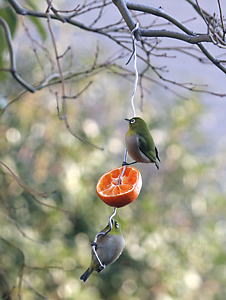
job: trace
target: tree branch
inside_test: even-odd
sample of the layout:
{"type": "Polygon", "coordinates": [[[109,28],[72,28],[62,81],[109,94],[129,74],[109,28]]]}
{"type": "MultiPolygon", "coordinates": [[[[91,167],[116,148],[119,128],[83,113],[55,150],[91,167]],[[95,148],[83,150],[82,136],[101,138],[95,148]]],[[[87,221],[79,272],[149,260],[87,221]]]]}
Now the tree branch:
{"type": "Polygon", "coordinates": [[[70,213],[67,210],[47,203],[45,203],[37,199],[37,197],[40,197],[45,199],[51,196],[46,193],[40,192],[35,190],[24,183],[4,162],[0,161],[0,165],[2,169],[6,169],[7,171],[13,178],[20,187],[25,191],[34,197],[34,200],[38,203],[44,206],[51,208],[56,209],[65,213],[70,213]]]}
{"type": "Polygon", "coordinates": [[[10,68],[9,70],[16,81],[20,83],[24,88],[33,93],[35,92],[35,88],[24,80],[18,73],[16,67],[16,60],[14,51],[12,43],[11,33],[9,27],[7,23],[4,19],[0,17],[0,24],[2,27],[4,31],[6,40],[8,47],[9,51],[10,63],[10,68]]]}
{"type": "MultiPolygon", "coordinates": [[[[208,59],[223,72],[226,73],[226,68],[222,65],[220,61],[213,57],[211,53],[200,43],[205,42],[212,42],[211,36],[207,34],[196,34],[191,31],[182,24],[170,16],[159,9],[156,9],[147,5],[135,4],[127,1],[126,4],[127,8],[148,13],[161,17],[169,21],[176,26],[186,33],[186,35],[181,33],[163,30],[159,30],[141,29],[138,30],[141,36],[158,37],[165,37],[172,38],[184,41],[192,44],[196,44],[208,59]]],[[[125,4],[125,0],[117,0],[117,6],[120,11],[123,11],[123,18],[125,14],[127,19],[132,18],[130,14],[127,13],[129,11],[124,9],[125,4]]],[[[188,0],[187,1],[194,6],[193,7],[197,10],[197,8],[192,1],[188,0]]],[[[114,4],[116,0],[112,0],[114,4]]]]}
{"type": "Polygon", "coordinates": [[[165,30],[158,30],[144,29],[140,29],[139,31],[141,36],[152,37],[164,37],[176,39],[192,44],[197,44],[201,42],[212,42],[212,40],[208,34],[192,35],[183,34],[178,32],[171,31],[165,30]]]}
{"type": "MultiPolygon", "coordinates": [[[[47,18],[48,16],[48,14],[40,12],[27,9],[23,7],[15,0],[8,0],[9,4],[10,4],[17,14],[23,15],[36,17],[41,18],[47,18]]],[[[78,27],[87,31],[96,32],[105,35],[104,32],[101,31],[97,29],[91,28],[78,21],[72,20],[70,16],[64,16],[63,18],[65,22],[78,27]]],[[[55,14],[49,14],[52,19],[62,22],[62,17],[59,17],[55,14]]]]}
{"type": "MultiPolygon", "coordinates": [[[[189,29],[183,24],[172,17],[161,9],[157,9],[147,5],[139,4],[124,0],[111,0],[118,9],[130,30],[134,28],[136,24],[131,14],[130,10],[140,11],[147,14],[148,13],[163,18],[182,31],[184,33],[165,30],[153,30],[144,28],[140,28],[134,33],[137,40],[140,40],[142,36],[145,37],[165,37],[183,41],[197,46],[207,58],[210,61],[218,68],[226,74],[226,69],[221,61],[214,57],[205,47],[202,43],[204,42],[213,43],[213,34],[201,34],[195,33],[189,29]]],[[[125,31],[125,27],[117,28],[109,28],[109,26],[98,28],[89,27],[82,23],[74,20],[71,16],[59,14],[59,10],[57,14],[50,14],[50,18],[62,22],[62,18],[67,23],[78,27],[81,29],[103,35],[128,51],[131,51],[130,47],[125,46],[127,42],[118,39],[118,36],[114,36],[112,33],[116,33],[120,31],[125,31]],[[107,31],[104,29],[108,28],[107,31]]],[[[35,17],[46,18],[48,17],[46,13],[38,12],[24,8],[15,0],[7,0],[18,14],[34,16],[35,17]]],[[[151,65],[143,56],[139,54],[138,57],[149,65],[159,78],[173,84],[170,80],[164,79],[164,77],[158,73],[157,68],[151,65]]],[[[190,0],[185,0],[190,3],[200,16],[200,13],[196,5],[190,0]]],[[[148,45],[147,40],[142,41],[148,45]]],[[[209,15],[205,11],[205,14],[209,15]]],[[[219,46],[220,41],[217,45],[219,46]]]]}
{"type": "Polygon", "coordinates": [[[129,9],[139,11],[148,13],[159,17],[163,18],[173,24],[184,32],[190,35],[192,35],[192,32],[186,27],[181,23],[174,18],[162,11],[164,10],[160,9],[157,9],[153,7],[141,4],[139,4],[127,1],[126,4],[129,9]]]}
{"type": "MultiPolygon", "coordinates": [[[[135,28],[136,24],[133,20],[132,16],[129,10],[126,5],[124,0],[112,0],[112,1],[116,6],[121,14],[127,25],[131,32],[134,28],[135,28]]],[[[136,30],[134,33],[136,39],[139,40],[140,40],[140,35],[139,30],[136,30]]]]}

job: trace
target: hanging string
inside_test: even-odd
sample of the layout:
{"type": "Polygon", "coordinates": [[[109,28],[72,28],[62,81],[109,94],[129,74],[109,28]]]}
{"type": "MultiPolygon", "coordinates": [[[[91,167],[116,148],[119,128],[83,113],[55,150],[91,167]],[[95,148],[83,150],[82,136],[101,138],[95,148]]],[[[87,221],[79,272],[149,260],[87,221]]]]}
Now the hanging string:
{"type": "MultiPolygon", "coordinates": [[[[137,58],[136,39],[134,33],[139,27],[139,23],[137,23],[133,30],[131,32],[132,36],[133,50],[131,55],[129,59],[126,64],[130,64],[129,63],[134,55],[134,62],[135,78],[133,90],[131,98],[131,104],[134,118],[136,116],[136,112],[134,102],[134,98],[135,96],[138,83],[139,76],[137,68],[137,58]]],[[[109,229],[105,232],[102,231],[96,234],[94,241],[91,244],[92,250],[100,266],[98,272],[99,270],[99,272],[105,268],[105,266],[101,261],[98,255],[96,250],[98,237],[106,235],[112,230],[112,225],[113,227],[112,221],[117,212],[117,208],[114,208],[114,210],[112,214],[109,218],[109,229]]],[[[128,166],[124,165],[122,171],[122,172],[119,177],[119,184],[121,184],[122,177],[123,177],[127,167],[128,166]]],[[[125,149],[123,163],[127,161],[127,153],[128,153],[127,149],[125,149]]]]}
{"type": "Polygon", "coordinates": [[[117,212],[117,208],[115,207],[112,214],[109,218],[109,224],[108,222],[109,228],[106,232],[104,232],[102,231],[96,234],[94,241],[91,244],[92,250],[100,266],[98,272],[102,271],[105,267],[105,266],[100,259],[98,255],[96,250],[97,244],[97,240],[99,236],[104,236],[108,234],[112,229],[113,218],[116,214],[117,212]]]}
{"type": "Polygon", "coordinates": [[[125,147],[123,162],[122,165],[123,167],[122,172],[119,177],[118,184],[120,185],[122,183],[122,179],[125,173],[127,166],[127,159],[128,151],[125,147]]]}
{"type": "Polygon", "coordinates": [[[134,55],[134,62],[135,78],[133,90],[131,98],[131,104],[134,118],[136,116],[136,112],[135,108],[134,99],[138,83],[138,78],[139,76],[137,68],[137,54],[136,43],[136,39],[134,35],[134,33],[139,27],[139,23],[136,23],[136,25],[132,31],[131,32],[132,35],[133,49],[132,53],[129,59],[126,64],[128,64],[134,55]]]}
{"type": "MultiPolygon", "coordinates": [[[[139,76],[137,68],[137,58],[136,39],[134,33],[139,27],[139,23],[137,23],[133,30],[131,32],[132,36],[133,50],[131,55],[129,59],[126,64],[130,64],[129,63],[134,55],[134,62],[135,78],[133,90],[131,98],[131,104],[134,118],[136,116],[136,112],[134,102],[134,98],[135,96],[138,83],[139,76]]],[[[115,207],[112,214],[109,218],[109,224],[108,222],[109,229],[105,232],[102,231],[96,234],[94,241],[91,244],[92,250],[100,266],[98,272],[102,271],[105,267],[105,266],[100,259],[98,255],[96,250],[98,237],[106,235],[112,230],[113,222],[113,218],[116,214],[117,212],[117,208],[115,207]]],[[[119,184],[121,184],[122,177],[124,176],[127,167],[128,166],[124,165],[122,171],[122,172],[119,177],[119,184]]],[[[127,159],[127,155],[128,153],[127,149],[125,149],[123,163],[126,163],[127,159]]]]}

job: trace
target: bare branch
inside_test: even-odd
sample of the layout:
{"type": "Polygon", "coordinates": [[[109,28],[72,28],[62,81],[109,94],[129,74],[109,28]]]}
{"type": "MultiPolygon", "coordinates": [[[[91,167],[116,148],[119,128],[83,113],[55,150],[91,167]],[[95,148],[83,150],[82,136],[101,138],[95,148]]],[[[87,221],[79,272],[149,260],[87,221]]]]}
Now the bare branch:
{"type": "MultiPolygon", "coordinates": [[[[50,34],[54,50],[57,66],[58,71],[60,76],[61,86],[61,92],[62,108],[60,111],[59,106],[58,94],[56,94],[57,108],[58,115],[60,119],[64,121],[65,126],[68,130],[75,138],[84,143],[88,144],[93,147],[100,150],[103,150],[103,148],[98,146],[83,138],[78,135],[78,134],[74,133],[70,126],[68,119],[67,112],[67,105],[66,100],[68,97],[66,94],[65,86],[65,82],[63,72],[61,66],[60,60],[61,56],[59,56],[57,48],[56,42],[53,31],[51,25],[51,16],[49,12],[49,11],[53,9],[52,2],[52,0],[47,0],[48,6],[46,11],[47,17],[47,21],[48,27],[50,34]]],[[[82,90],[81,93],[83,92],[82,90]]]]}
{"type": "MultiPolygon", "coordinates": [[[[163,30],[155,30],[139,29],[140,36],[167,37],[172,37],[176,39],[182,40],[192,44],[196,44],[208,59],[223,72],[226,73],[226,68],[222,65],[220,61],[213,57],[209,51],[200,43],[203,42],[213,42],[211,36],[203,34],[201,35],[194,34],[193,32],[188,29],[182,24],[167,14],[163,13],[159,10],[154,9],[148,6],[133,4],[129,2],[126,2],[127,7],[132,9],[139,10],[147,12],[152,13],[166,19],[171,22],[186,33],[188,35],[181,35],[180,33],[163,30]]],[[[124,13],[127,12],[124,8],[125,4],[124,0],[117,1],[118,6],[123,6],[119,9],[123,10],[124,13]]],[[[200,9],[190,0],[188,0],[196,9],[200,14],[200,9]]],[[[129,13],[125,17],[130,18],[129,13]]]]}
{"type": "Polygon", "coordinates": [[[10,62],[10,71],[15,80],[21,84],[24,88],[33,93],[35,92],[35,88],[28,83],[18,74],[16,66],[16,60],[14,51],[12,43],[11,33],[8,25],[6,21],[1,17],[0,18],[0,24],[2,27],[4,31],[7,44],[9,50],[10,62]]]}
{"type": "MultiPolygon", "coordinates": [[[[112,1],[117,7],[126,23],[130,30],[131,31],[135,28],[136,24],[133,20],[132,16],[124,0],[112,0],[112,1]]],[[[138,40],[140,40],[140,36],[139,31],[138,29],[135,33],[134,31],[135,38],[138,40]]]]}
{"type": "MultiPolygon", "coordinates": [[[[179,29],[185,33],[185,34],[178,32],[171,31],[165,30],[154,30],[142,28],[136,32],[136,38],[139,39],[142,35],[145,37],[164,37],[177,39],[188,43],[197,45],[206,57],[216,66],[222,71],[226,74],[226,68],[222,64],[222,62],[216,59],[201,43],[204,42],[213,43],[213,35],[203,34],[199,34],[195,33],[190,30],[183,24],[164,12],[160,9],[156,9],[150,6],[140,4],[132,3],[128,1],[126,2],[123,0],[112,0],[115,5],[116,5],[127,24],[130,30],[135,27],[135,23],[129,10],[135,10],[152,14],[162,18],[168,21],[174,25],[179,29]]],[[[117,38],[111,35],[112,30],[117,30],[112,28],[111,30],[105,31],[104,28],[94,28],[86,25],[74,20],[67,16],[64,16],[64,21],[70,24],[78,27],[85,30],[94,32],[105,36],[129,51],[131,51],[131,49],[125,46],[123,41],[120,42],[117,38]]],[[[42,18],[47,18],[47,14],[26,9],[20,6],[16,0],[9,0],[9,2],[18,14],[29,15],[42,18]]],[[[189,2],[196,10],[200,15],[200,11],[196,4],[189,0],[185,0],[189,2]]],[[[59,21],[63,21],[55,14],[50,14],[51,18],[59,21]]],[[[223,44],[221,36],[215,34],[218,40],[217,44],[223,44]]],[[[202,12],[206,15],[209,13],[202,12]]],[[[156,71],[156,68],[151,67],[156,71]]]]}
{"type": "Polygon", "coordinates": [[[191,35],[187,35],[180,33],[172,31],[164,30],[158,30],[144,29],[140,29],[139,31],[141,36],[152,37],[165,37],[179,40],[184,41],[191,44],[197,44],[203,42],[212,42],[212,41],[211,37],[207,34],[191,35]]]}
{"type": "Polygon", "coordinates": [[[48,197],[47,193],[40,192],[36,191],[33,189],[29,187],[21,181],[19,177],[7,166],[4,162],[0,161],[0,165],[7,170],[17,183],[19,186],[30,194],[31,194],[36,197],[48,198],[48,197]]]}
{"type": "Polygon", "coordinates": [[[221,23],[223,34],[223,40],[225,40],[226,29],[225,28],[224,23],[224,19],[222,9],[220,0],[217,0],[218,5],[219,9],[221,23]]]}
{"type": "Polygon", "coordinates": [[[92,85],[93,81],[89,81],[87,85],[85,85],[85,87],[80,90],[76,95],[70,96],[65,96],[65,98],[70,99],[76,99],[80,96],[92,85]]]}
{"type": "Polygon", "coordinates": [[[47,198],[51,196],[46,193],[40,192],[35,190],[32,188],[31,188],[24,183],[22,181],[5,163],[1,161],[0,162],[0,166],[8,171],[8,172],[14,179],[21,188],[28,193],[33,196],[35,201],[44,206],[62,211],[63,212],[68,213],[68,211],[64,209],[60,208],[50,204],[45,203],[37,199],[36,197],[47,198]]]}
{"type": "Polygon", "coordinates": [[[50,1],[48,1],[48,7],[46,11],[47,15],[47,21],[48,27],[50,34],[54,50],[57,66],[60,77],[61,83],[61,89],[63,102],[62,103],[62,113],[63,117],[66,113],[65,108],[65,99],[64,101],[65,93],[65,88],[63,72],[61,66],[60,61],[60,57],[58,54],[57,46],[56,43],[55,39],[51,25],[51,17],[49,13],[49,10],[53,7],[50,5],[52,5],[50,1]]]}
{"type": "Polygon", "coordinates": [[[153,7],[141,4],[139,4],[127,1],[126,4],[129,9],[139,11],[145,12],[162,18],[169,21],[169,22],[177,27],[187,34],[191,35],[193,33],[181,23],[174,18],[167,14],[161,9],[157,9],[153,7]]]}

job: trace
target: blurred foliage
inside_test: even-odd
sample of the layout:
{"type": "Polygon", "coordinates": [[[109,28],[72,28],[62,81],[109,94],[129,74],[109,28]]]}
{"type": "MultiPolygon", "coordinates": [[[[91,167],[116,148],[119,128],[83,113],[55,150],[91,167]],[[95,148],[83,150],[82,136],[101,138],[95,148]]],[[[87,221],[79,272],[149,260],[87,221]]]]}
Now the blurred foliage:
{"type": "MultiPolygon", "coordinates": [[[[7,1],[3,0],[5,1],[0,1],[0,17],[4,19],[7,23],[9,27],[12,37],[14,37],[16,30],[18,26],[18,16],[8,4],[7,1]]],[[[0,47],[0,68],[6,67],[7,61],[8,47],[5,40],[5,34],[1,26],[0,27],[0,42],[1,40],[0,47]]],[[[43,41],[45,41],[47,37],[47,34],[44,25],[42,24],[42,20],[32,17],[27,18],[32,22],[43,41]]],[[[35,1],[30,0],[28,1],[26,3],[29,8],[36,9],[38,9],[36,4],[35,1]]],[[[2,80],[6,79],[6,73],[2,72],[0,72],[0,80],[2,80]]]]}
{"type": "MultiPolygon", "coordinates": [[[[10,7],[6,6],[5,5],[4,1],[2,6],[0,1],[0,17],[4,19],[7,23],[9,26],[10,31],[12,36],[14,36],[17,26],[18,22],[17,17],[13,10],[10,7]]],[[[0,27],[0,42],[1,40],[0,47],[0,68],[4,67],[5,63],[5,54],[7,47],[5,39],[5,35],[3,30],[1,26],[0,27]]],[[[0,72],[0,80],[1,80],[5,79],[6,75],[4,72],[0,72]]]]}
{"type": "MultiPolygon", "coordinates": [[[[0,128],[0,160],[4,162],[29,186],[41,192],[47,192],[49,197],[45,199],[37,198],[22,189],[4,168],[0,169],[0,291],[4,300],[4,290],[10,290],[13,299],[32,299],[126,300],[151,299],[162,300],[225,299],[226,291],[225,217],[226,213],[224,179],[225,156],[220,153],[208,154],[213,142],[212,138],[203,131],[200,122],[205,119],[207,110],[199,100],[191,98],[188,102],[177,98],[165,101],[157,90],[152,96],[146,94],[144,119],[148,121],[160,153],[162,163],[158,172],[153,165],[137,165],[143,176],[143,187],[139,199],[131,205],[118,210],[117,218],[121,223],[126,242],[126,248],[119,260],[100,274],[94,274],[85,285],[78,279],[90,261],[90,244],[96,233],[105,226],[112,209],[98,199],[95,192],[95,185],[100,175],[110,169],[121,165],[124,149],[123,137],[128,126],[122,119],[128,115],[131,84],[107,72],[93,77],[94,84],[77,99],[68,101],[69,120],[73,129],[80,135],[89,139],[100,146],[104,145],[104,151],[98,150],[75,139],[66,129],[57,116],[55,97],[48,89],[32,94],[26,94],[8,108],[1,117],[0,128]],[[49,208],[41,203],[49,204],[57,208],[49,208]]],[[[1,89],[11,98],[22,90],[9,77],[7,83],[0,82],[1,89]]],[[[84,69],[91,59],[85,56],[81,49],[81,45],[77,45],[82,53],[75,58],[84,69]]],[[[25,65],[23,70],[30,79],[38,71],[35,62],[28,71],[25,65]]],[[[69,84],[67,88],[80,90],[87,79],[69,84]]],[[[20,51],[20,57],[25,57],[26,49],[20,51]]],[[[4,102],[2,97],[0,103],[3,107],[4,102]]]]}

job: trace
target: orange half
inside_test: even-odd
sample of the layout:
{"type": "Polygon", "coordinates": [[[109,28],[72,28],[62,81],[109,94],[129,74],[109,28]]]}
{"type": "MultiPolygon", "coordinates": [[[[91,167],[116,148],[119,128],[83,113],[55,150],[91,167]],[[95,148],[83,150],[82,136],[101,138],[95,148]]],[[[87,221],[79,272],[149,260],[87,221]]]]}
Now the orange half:
{"type": "Polygon", "coordinates": [[[142,185],[142,180],[140,172],[136,168],[128,166],[124,166],[126,167],[121,167],[111,170],[103,175],[101,177],[98,182],[96,187],[96,191],[100,199],[104,201],[107,205],[115,207],[122,207],[132,202],[137,199],[141,189],[142,185]]]}

